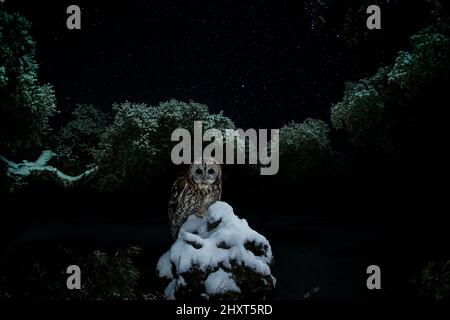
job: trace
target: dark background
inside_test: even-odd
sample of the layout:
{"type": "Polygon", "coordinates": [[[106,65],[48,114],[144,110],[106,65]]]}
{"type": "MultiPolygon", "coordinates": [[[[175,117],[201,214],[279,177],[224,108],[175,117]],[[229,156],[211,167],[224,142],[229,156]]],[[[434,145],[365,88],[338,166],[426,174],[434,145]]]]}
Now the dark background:
{"type": "Polygon", "coordinates": [[[365,25],[366,14],[355,11],[361,6],[360,1],[330,1],[327,9],[321,12],[317,1],[258,1],[251,2],[229,1],[132,1],[113,3],[106,1],[76,1],[82,12],[82,30],[70,30],[66,29],[66,8],[74,1],[32,1],[18,0],[8,2],[6,7],[19,12],[33,23],[32,34],[37,44],[37,60],[40,65],[40,80],[54,85],[60,110],[68,111],[77,103],[91,103],[108,111],[113,103],[126,101],[143,102],[153,105],[172,98],[184,101],[192,100],[206,104],[215,112],[222,110],[240,127],[277,128],[291,120],[301,121],[308,117],[328,120],[330,106],[341,99],[344,82],[358,79],[372,73],[382,64],[391,63],[396,51],[408,48],[408,37],[428,24],[430,5],[427,1],[382,1],[382,30],[368,32],[365,25]],[[346,18],[353,19],[350,30],[345,30],[346,18]],[[319,15],[327,22],[319,25],[316,20],[319,15]]]}
{"type": "MultiPolygon", "coordinates": [[[[40,81],[54,85],[59,113],[54,122],[55,127],[65,121],[68,113],[78,103],[90,103],[108,112],[113,103],[128,100],[153,105],[171,98],[204,103],[214,112],[223,111],[240,128],[278,128],[292,120],[300,122],[309,117],[330,121],[330,107],[341,99],[345,81],[354,81],[372,74],[383,64],[390,64],[398,51],[409,49],[408,38],[430,22],[428,1],[398,1],[382,2],[382,30],[369,32],[365,28],[366,15],[357,16],[358,2],[334,0],[323,14],[316,1],[261,1],[249,3],[242,1],[130,1],[114,3],[107,1],[77,1],[82,11],[82,30],[66,29],[66,9],[73,1],[5,1],[9,12],[18,11],[33,23],[32,34],[36,42],[40,81]],[[319,15],[327,22],[320,24],[317,19],[319,15]],[[346,21],[349,11],[353,21],[346,21]]],[[[441,255],[449,247],[441,214],[435,214],[438,220],[429,219],[431,212],[437,212],[445,195],[439,185],[441,172],[433,172],[431,179],[420,177],[423,187],[419,190],[408,189],[408,182],[417,178],[405,169],[386,184],[383,180],[395,169],[381,167],[373,172],[369,170],[346,181],[328,180],[300,193],[277,185],[267,198],[268,177],[249,178],[238,168],[225,168],[224,200],[232,204],[237,214],[248,219],[250,224],[271,241],[276,260],[274,274],[279,280],[279,298],[302,298],[304,293],[319,285],[318,298],[335,299],[377,297],[403,298],[408,296],[407,287],[412,263],[420,267],[431,256],[441,255]],[[383,272],[383,292],[367,292],[365,268],[371,264],[381,265],[383,272]]],[[[138,244],[147,247],[147,260],[143,265],[154,271],[156,260],[170,245],[165,208],[173,178],[178,173],[174,171],[154,196],[147,192],[122,193],[110,195],[97,194],[84,189],[71,193],[46,188],[37,189],[25,199],[20,194],[8,200],[6,209],[16,213],[2,237],[15,241],[6,240],[7,254],[18,255],[44,243],[65,241],[77,246],[98,247],[138,244]]],[[[333,144],[340,146],[339,136],[332,134],[333,144]]]]}

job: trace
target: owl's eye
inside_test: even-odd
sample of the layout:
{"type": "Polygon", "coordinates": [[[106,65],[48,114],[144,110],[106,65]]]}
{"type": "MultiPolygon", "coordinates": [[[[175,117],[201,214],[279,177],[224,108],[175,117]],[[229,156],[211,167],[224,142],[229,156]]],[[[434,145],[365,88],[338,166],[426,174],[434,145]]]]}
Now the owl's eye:
{"type": "Polygon", "coordinates": [[[199,169],[196,169],[195,173],[199,175],[202,174],[202,170],[198,168],[199,169]]]}
{"type": "Polygon", "coordinates": [[[213,174],[214,172],[214,170],[213,169],[209,169],[208,172],[208,174],[213,174]]]}

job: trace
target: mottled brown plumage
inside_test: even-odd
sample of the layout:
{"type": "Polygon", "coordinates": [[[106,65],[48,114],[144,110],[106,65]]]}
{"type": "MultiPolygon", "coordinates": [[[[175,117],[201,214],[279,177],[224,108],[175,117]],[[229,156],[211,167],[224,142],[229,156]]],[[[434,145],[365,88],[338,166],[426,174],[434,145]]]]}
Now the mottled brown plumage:
{"type": "Polygon", "coordinates": [[[190,215],[194,214],[202,218],[206,216],[209,206],[220,199],[221,195],[222,174],[220,165],[215,162],[197,163],[190,164],[189,170],[176,179],[173,185],[168,211],[172,237],[175,239],[181,226],[190,215]]]}

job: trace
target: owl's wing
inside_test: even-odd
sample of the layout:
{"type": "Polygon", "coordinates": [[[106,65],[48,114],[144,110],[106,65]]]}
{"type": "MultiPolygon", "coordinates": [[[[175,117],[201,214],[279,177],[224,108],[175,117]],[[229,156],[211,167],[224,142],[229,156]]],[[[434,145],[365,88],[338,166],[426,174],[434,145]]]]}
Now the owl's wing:
{"type": "Polygon", "coordinates": [[[220,180],[221,181],[217,181],[215,185],[215,201],[219,201],[221,200],[222,188],[222,181],[220,180]]]}

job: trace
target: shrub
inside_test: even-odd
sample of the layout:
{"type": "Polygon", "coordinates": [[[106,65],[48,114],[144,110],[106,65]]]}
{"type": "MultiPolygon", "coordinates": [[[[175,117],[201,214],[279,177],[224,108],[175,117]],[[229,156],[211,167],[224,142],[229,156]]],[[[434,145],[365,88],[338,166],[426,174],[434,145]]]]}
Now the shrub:
{"type": "Polygon", "coordinates": [[[329,131],[328,125],[324,122],[320,120],[307,118],[303,123],[296,123],[292,122],[282,127],[280,134],[280,173],[284,179],[292,182],[303,183],[309,176],[314,175],[326,169],[329,164],[331,148],[328,135],[329,131]]]}
{"type": "Polygon", "coordinates": [[[441,300],[449,298],[450,288],[450,260],[442,262],[430,261],[426,267],[421,270],[419,286],[419,295],[424,298],[430,298],[436,300],[441,300]]]}
{"type": "Polygon", "coordinates": [[[91,105],[77,105],[71,114],[71,118],[69,122],[58,131],[56,138],[56,151],[61,161],[60,169],[65,172],[76,175],[93,166],[95,162],[95,152],[98,151],[101,136],[107,128],[109,119],[108,115],[91,105]]]}
{"type": "Polygon", "coordinates": [[[49,132],[49,119],[55,112],[55,98],[52,86],[39,84],[37,76],[38,66],[35,60],[35,43],[30,34],[30,23],[24,18],[17,14],[11,14],[1,11],[0,16],[0,138],[0,152],[7,156],[21,154],[35,145],[42,143],[41,137],[49,132]]]}
{"type": "Polygon", "coordinates": [[[156,181],[166,173],[171,163],[170,159],[171,149],[174,144],[171,140],[171,133],[178,128],[184,128],[193,132],[193,121],[203,121],[203,130],[211,128],[221,129],[234,128],[233,122],[222,114],[210,114],[207,106],[199,103],[191,102],[187,103],[172,99],[166,102],[162,102],[156,106],[148,106],[144,104],[136,104],[128,102],[114,105],[115,116],[112,124],[108,127],[101,140],[100,149],[96,157],[100,172],[99,187],[103,190],[113,190],[123,188],[131,190],[147,186],[156,181]]]}
{"type": "Polygon", "coordinates": [[[334,105],[331,110],[331,119],[334,128],[345,133],[351,143],[357,151],[366,153],[372,156],[376,154],[386,156],[390,158],[400,156],[403,161],[411,161],[416,158],[421,149],[428,148],[432,144],[439,146],[440,135],[445,117],[442,106],[429,101],[438,101],[445,98],[450,66],[450,41],[448,24],[441,25],[427,28],[411,37],[412,52],[399,52],[393,65],[381,68],[373,76],[354,83],[347,84],[342,101],[334,105]]]}
{"type": "Polygon", "coordinates": [[[345,131],[351,144],[361,149],[368,148],[372,148],[378,151],[389,148],[390,144],[388,132],[389,124],[389,116],[386,110],[385,99],[384,95],[386,90],[387,79],[389,70],[388,68],[380,68],[376,74],[369,78],[361,80],[355,83],[346,83],[343,100],[332,107],[331,112],[331,120],[335,129],[345,131]]]}
{"type": "Polygon", "coordinates": [[[51,247],[48,253],[44,250],[38,258],[26,259],[26,263],[10,266],[7,273],[2,277],[0,274],[0,298],[25,298],[49,300],[119,300],[156,299],[161,296],[156,290],[145,294],[138,288],[138,281],[140,277],[140,273],[134,261],[141,253],[141,247],[130,247],[122,249],[115,249],[106,251],[94,250],[85,251],[71,249],[67,247],[51,247]],[[81,290],[67,290],[66,281],[69,276],[66,272],[67,266],[77,264],[81,270],[81,290]]]}

